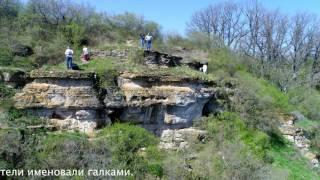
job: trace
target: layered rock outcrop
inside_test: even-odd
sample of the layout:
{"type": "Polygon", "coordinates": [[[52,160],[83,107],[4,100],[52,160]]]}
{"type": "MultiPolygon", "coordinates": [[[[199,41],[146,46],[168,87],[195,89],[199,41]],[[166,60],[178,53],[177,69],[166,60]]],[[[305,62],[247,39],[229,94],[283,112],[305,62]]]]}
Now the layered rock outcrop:
{"type": "Polygon", "coordinates": [[[56,72],[35,70],[30,73],[30,77],[34,80],[23,88],[22,92],[16,94],[14,98],[16,102],[16,108],[27,109],[37,115],[48,118],[50,123],[61,129],[79,129],[85,132],[91,131],[101,123],[105,123],[109,118],[101,116],[100,111],[103,111],[103,107],[99,100],[93,85],[94,81],[94,73],[86,73],[75,71],[56,72]]]}
{"type": "MultiPolygon", "coordinates": [[[[221,97],[221,88],[213,81],[206,81],[197,78],[177,75],[153,74],[122,72],[116,79],[116,87],[103,88],[96,86],[98,79],[94,73],[83,72],[79,71],[65,71],[59,72],[51,71],[35,70],[30,73],[30,78],[34,80],[25,86],[21,93],[16,94],[14,98],[16,102],[15,107],[22,109],[27,109],[35,114],[47,119],[50,124],[59,129],[71,130],[76,129],[85,132],[91,132],[101,125],[107,124],[113,121],[131,122],[143,127],[153,132],[161,137],[161,146],[165,149],[180,149],[189,145],[188,140],[194,141],[205,133],[200,130],[193,129],[189,129],[193,122],[202,116],[214,112],[218,112],[223,109],[223,105],[220,100],[228,97],[221,97]]],[[[197,62],[189,60],[184,60],[184,58],[154,51],[144,51],[144,64],[149,67],[171,67],[185,65],[197,69],[202,66],[201,62],[197,62]]],[[[112,57],[120,59],[129,59],[130,50],[126,49],[121,51],[109,50],[111,51],[92,51],[93,57],[112,57]]]]}
{"type": "Polygon", "coordinates": [[[16,108],[27,109],[37,115],[48,118],[50,123],[61,129],[79,129],[86,132],[91,131],[99,126],[110,122],[109,116],[116,120],[120,120],[124,122],[130,122],[138,124],[160,135],[163,130],[190,127],[193,121],[201,117],[206,110],[212,112],[222,107],[216,101],[218,88],[214,86],[214,82],[204,81],[188,77],[146,75],[129,73],[127,72],[120,75],[117,79],[118,88],[108,89],[101,95],[95,87],[95,74],[77,71],[69,71],[59,72],[35,70],[30,73],[30,77],[34,80],[25,86],[21,92],[16,94],[14,98],[16,102],[16,108]]]}
{"type": "MultiPolygon", "coordinates": [[[[215,102],[210,100],[214,99],[217,88],[211,86],[213,82],[202,82],[199,80],[186,77],[160,76],[155,76],[139,74],[124,73],[118,77],[118,85],[124,98],[119,97],[116,101],[113,96],[106,96],[104,103],[107,108],[120,108],[118,118],[122,121],[140,124],[144,127],[160,135],[163,129],[190,127],[193,121],[194,120],[200,118],[203,114],[204,106],[211,106],[215,102]]],[[[218,105],[213,107],[219,107],[218,105]]]]}

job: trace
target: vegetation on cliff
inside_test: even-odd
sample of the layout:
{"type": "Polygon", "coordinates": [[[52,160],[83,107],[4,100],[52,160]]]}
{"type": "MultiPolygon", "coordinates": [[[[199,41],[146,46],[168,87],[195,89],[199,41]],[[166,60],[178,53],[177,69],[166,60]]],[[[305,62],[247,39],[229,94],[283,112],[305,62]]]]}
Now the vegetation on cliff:
{"type": "Polygon", "coordinates": [[[85,44],[100,51],[118,49],[131,49],[129,58],[105,57],[94,57],[88,64],[82,64],[79,58],[81,51],[75,50],[75,61],[84,72],[94,72],[98,75],[100,89],[116,86],[115,78],[122,72],[126,72],[159,77],[169,76],[182,78],[186,77],[199,81],[225,83],[235,87],[234,101],[226,106],[224,113],[211,115],[202,118],[193,125],[209,132],[205,141],[192,144],[187,150],[176,152],[165,152],[158,149],[159,138],[135,125],[117,123],[99,130],[93,137],[77,132],[52,132],[45,124],[44,120],[12,107],[11,98],[17,90],[0,83],[0,169],[105,169],[120,168],[132,170],[134,178],[197,179],[317,179],[320,171],[312,168],[307,160],[301,156],[292,144],[284,139],[279,131],[279,118],[297,110],[307,117],[296,124],[309,134],[312,152],[320,153],[319,131],[320,107],[320,95],[316,84],[305,84],[311,65],[307,60],[299,68],[297,80],[284,80],[288,76],[287,72],[289,65],[276,65],[260,59],[255,56],[251,56],[221,42],[218,37],[213,36],[208,40],[202,33],[194,30],[187,38],[172,34],[166,35],[161,34],[159,25],[134,14],[128,13],[112,16],[95,12],[92,8],[65,2],[70,1],[42,1],[30,0],[25,5],[15,0],[0,0],[8,8],[0,9],[1,24],[0,29],[0,66],[29,70],[37,68],[47,70],[65,72],[63,54],[65,47],[69,44],[77,48],[85,44]],[[185,66],[170,68],[158,68],[150,69],[143,65],[143,51],[137,47],[136,36],[142,31],[152,32],[156,38],[155,48],[169,52],[174,47],[179,46],[209,52],[209,64],[208,75],[185,66]],[[23,49],[33,48],[33,53],[27,54],[17,52],[17,44],[25,45],[23,49]],[[64,7],[65,11],[61,14],[56,11],[55,6],[64,7]],[[47,15],[40,12],[42,8],[46,8],[47,15]],[[53,6],[45,6],[49,2],[53,6]]]}

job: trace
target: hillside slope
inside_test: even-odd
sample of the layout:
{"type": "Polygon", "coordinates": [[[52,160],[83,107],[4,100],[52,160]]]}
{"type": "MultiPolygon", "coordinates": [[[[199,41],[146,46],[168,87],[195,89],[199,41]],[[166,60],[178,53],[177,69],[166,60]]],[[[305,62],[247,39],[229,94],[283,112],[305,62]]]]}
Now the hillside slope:
{"type": "MultiPolygon", "coordinates": [[[[17,107],[33,109],[31,114],[10,108],[2,118],[2,140],[24,136],[24,144],[7,144],[1,151],[7,155],[2,161],[5,167],[24,168],[31,168],[42,167],[41,161],[50,157],[50,161],[44,166],[50,169],[60,167],[86,169],[94,167],[98,169],[111,167],[129,169],[133,172],[135,176],[175,178],[179,177],[192,178],[204,178],[208,177],[225,178],[235,177],[241,179],[318,179],[317,171],[313,170],[310,161],[301,156],[299,150],[283,138],[278,128],[281,124],[281,118],[286,117],[293,108],[288,97],[266,81],[256,77],[245,71],[245,67],[237,63],[225,64],[233,55],[222,49],[216,51],[209,60],[209,74],[204,74],[186,66],[155,68],[144,65],[144,56],[135,50],[127,56],[119,57],[95,57],[87,64],[82,64],[78,62],[82,71],[66,71],[63,64],[56,66],[48,66],[30,73],[30,77],[36,80],[25,86],[23,92],[33,96],[33,98],[22,95],[16,95],[17,107]],[[103,123],[91,127],[99,129],[86,134],[64,131],[88,126],[75,126],[75,121],[67,123],[60,118],[70,118],[68,108],[75,112],[75,120],[86,122],[88,117],[95,121],[96,117],[104,118],[103,123]],[[65,95],[70,98],[59,86],[68,88],[78,105],[70,103],[72,101],[60,99],[65,95]],[[108,110],[99,109],[94,117],[86,107],[86,102],[98,102],[99,106],[88,104],[88,108],[109,107],[108,110]],[[9,156],[9,151],[17,148],[24,148],[23,152],[18,152],[22,159],[16,160],[9,156]],[[81,96],[77,96],[72,88],[92,86],[92,91],[81,91],[81,96]],[[55,128],[46,125],[47,121],[38,118],[33,115],[55,119],[54,123],[64,122],[57,125],[53,123],[55,128]],[[121,124],[125,122],[133,123],[157,133],[160,137],[155,136],[135,125],[121,124]],[[190,130],[181,131],[173,130],[192,126],[206,131],[190,130]],[[207,86],[207,90],[201,89],[195,90],[204,95],[189,91],[198,86],[207,86]],[[49,92],[47,87],[43,90],[45,83],[55,83],[49,86],[56,87],[49,92]],[[100,157],[99,163],[95,162],[86,155],[100,157]],[[81,154],[75,154],[72,150],[77,147],[81,147],[81,154]],[[188,104],[193,102],[199,110],[195,111],[188,104]],[[162,147],[169,150],[160,150],[156,148],[160,140],[162,147]],[[96,94],[97,99],[88,101],[88,97],[96,94]],[[76,146],[63,149],[72,141],[76,146]],[[28,135],[38,137],[31,141],[28,135]],[[41,89],[35,90],[28,88],[32,86],[41,89]],[[93,78],[89,84],[85,78],[93,78]],[[202,99],[201,106],[196,98],[202,99]],[[150,122],[156,123],[154,127],[150,126],[150,122]],[[31,127],[39,127],[35,132],[31,127]],[[37,156],[29,156],[33,151],[37,156]],[[89,72],[96,72],[95,77],[89,72]],[[71,157],[64,159],[71,152],[71,157]],[[188,123],[184,124],[184,117],[188,123]],[[167,131],[168,127],[174,131],[167,131]],[[143,148],[144,155],[140,154],[143,148]],[[62,160],[68,163],[61,164],[62,160]],[[108,156],[102,155],[109,152],[108,156]]],[[[13,95],[10,93],[3,98],[8,98],[13,95]]]]}

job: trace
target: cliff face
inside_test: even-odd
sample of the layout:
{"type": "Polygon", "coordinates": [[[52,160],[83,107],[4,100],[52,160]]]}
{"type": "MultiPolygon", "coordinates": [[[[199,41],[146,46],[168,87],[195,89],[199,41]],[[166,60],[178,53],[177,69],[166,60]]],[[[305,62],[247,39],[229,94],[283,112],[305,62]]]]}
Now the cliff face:
{"type": "Polygon", "coordinates": [[[31,71],[30,78],[34,79],[34,81],[26,85],[23,89],[21,93],[17,93],[14,98],[16,102],[15,104],[16,108],[27,109],[35,114],[49,119],[49,123],[54,125],[60,129],[79,129],[86,132],[91,131],[99,125],[99,123],[105,123],[108,119],[105,117],[101,117],[99,113],[103,108],[102,104],[101,104],[93,87],[94,79],[94,73],[82,73],[75,71],[58,72],[48,71],[31,71]]]}
{"type": "Polygon", "coordinates": [[[200,118],[207,111],[213,112],[221,109],[217,96],[219,88],[214,86],[214,82],[207,82],[187,77],[161,76],[126,73],[121,74],[117,79],[117,88],[104,91],[95,88],[95,74],[78,71],[71,71],[59,72],[35,70],[30,73],[30,78],[34,80],[25,86],[21,93],[17,93],[14,98],[16,108],[23,109],[27,109],[35,114],[46,118],[50,124],[52,124],[59,129],[78,129],[85,132],[89,132],[100,126],[110,123],[110,119],[125,122],[130,122],[138,124],[160,135],[163,130],[187,127],[191,126],[193,120],[200,118]]]}
{"type": "MultiPolygon", "coordinates": [[[[195,77],[182,76],[178,74],[173,75],[142,73],[136,73],[122,72],[116,79],[116,87],[99,88],[100,77],[93,73],[78,71],[63,71],[59,72],[39,70],[35,70],[30,73],[30,77],[33,81],[25,86],[21,93],[17,93],[14,98],[16,108],[26,109],[36,115],[43,117],[48,120],[48,123],[58,129],[67,130],[78,130],[89,133],[95,129],[115,121],[128,122],[134,123],[147,129],[162,137],[160,147],[166,149],[180,149],[188,146],[188,141],[200,141],[204,140],[205,132],[191,128],[193,122],[203,116],[221,111],[225,102],[230,100],[229,94],[224,92],[233,92],[227,87],[219,87],[216,82],[201,80],[195,77]]],[[[160,68],[167,68],[184,65],[194,69],[199,69],[206,60],[206,56],[199,56],[203,61],[196,61],[190,57],[195,53],[190,51],[187,55],[184,49],[179,51],[184,57],[171,55],[154,51],[145,51],[143,55],[145,67],[160,68]]],[[[116,51],[98,51],[93,53],[91,57],[112,57],[120,59],[128,59],[130,50],[116,51]]]]}
{"type": "Polygon", "coordinates": [[[160,77],[153,76],[145,76],[141,74],[135,74],[125,73],[118,77],[118,85],[122,92],[125,98],[125,107],[118,118],[123,121],[132,121],[141,124],[145,127],[153,131],[170,128],[190,126],[193,120],[200,118],[203,114],[203,110],[205,106],[214,96],[215,92],[215,88],[211,87],[204,83],[190,78],[164,76],[160,77]]]}

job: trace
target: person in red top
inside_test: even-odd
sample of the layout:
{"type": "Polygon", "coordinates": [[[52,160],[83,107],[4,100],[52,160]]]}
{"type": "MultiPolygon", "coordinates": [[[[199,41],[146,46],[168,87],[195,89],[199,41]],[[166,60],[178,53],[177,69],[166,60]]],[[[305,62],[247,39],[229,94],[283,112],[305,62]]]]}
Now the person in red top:
{"type": "Polygon", "coordinates": [[[83,57],[85,61],[89,61],[90,59],[88,48],[85,46],[83,48],[83,57]]]}

